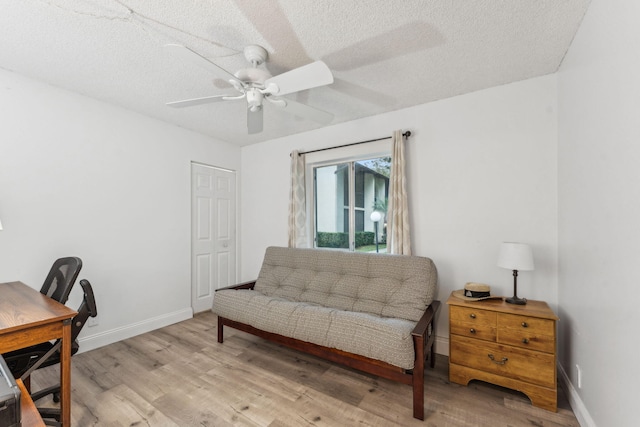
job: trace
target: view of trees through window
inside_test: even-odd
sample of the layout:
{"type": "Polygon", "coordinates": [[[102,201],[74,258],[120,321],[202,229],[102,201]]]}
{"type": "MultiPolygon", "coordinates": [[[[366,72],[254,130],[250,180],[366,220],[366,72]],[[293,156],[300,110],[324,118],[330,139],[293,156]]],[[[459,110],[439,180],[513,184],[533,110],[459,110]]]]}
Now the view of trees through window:
{"type": "Polygon", "coordinates": [[[390,156],[314,167],[314,198],[315,246],[319,247],[349,249],[359,251],[386,252],[386,218],[391,162],[390,156]],[[373,212],[379,212],[379,220],[375,221],[377,215],[371,216],[373,212]]]}

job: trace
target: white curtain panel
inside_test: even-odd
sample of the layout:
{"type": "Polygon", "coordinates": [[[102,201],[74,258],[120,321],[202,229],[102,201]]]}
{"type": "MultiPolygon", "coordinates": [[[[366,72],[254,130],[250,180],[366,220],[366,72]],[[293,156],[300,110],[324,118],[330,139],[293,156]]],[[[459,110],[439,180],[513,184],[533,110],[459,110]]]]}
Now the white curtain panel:
{"type": "Polygon", "coordinates": [[[411,255],[411,244],[409,218],[408,199],[406,187],[404,138],[400,129],[393,132],[392,141],[392,161],[390,181],[388,215],[388,233],[390,238],[388,244],[388,252],[394,254],[411,255]]]}
{"type": "Polygon", "coordinates": [[[288,233],[288,246],[293,248],[296,247],[307,247],[306,216],[305,177],[305,155],[300,153],[295,149],[291,154],[291,174],[289,204],[288,233]]]}

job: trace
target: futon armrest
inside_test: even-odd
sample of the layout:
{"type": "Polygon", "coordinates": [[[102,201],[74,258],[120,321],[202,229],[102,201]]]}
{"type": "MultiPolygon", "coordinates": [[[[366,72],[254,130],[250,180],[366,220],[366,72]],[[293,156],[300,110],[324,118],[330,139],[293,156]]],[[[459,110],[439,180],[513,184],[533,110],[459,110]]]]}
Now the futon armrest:
{"type": "Polygon", "coordinates": [[[435,317],[439,311],[441,305],[440,301],[434,300],[432,302],[416,325],[416,326],[412,332],[412,336],[421,336],[426,337],[429,325],[433,322],[435,317]]]}
{"type": "Polygon", "coordinates": [[[230,286],[217,289],[216,288],[216,292],[221,290],[234,289],[236,290],[241,289],[253,289],[255,285],[256,281],[254,280],[252,281],[244,282],[242,283],[230,286]]]}

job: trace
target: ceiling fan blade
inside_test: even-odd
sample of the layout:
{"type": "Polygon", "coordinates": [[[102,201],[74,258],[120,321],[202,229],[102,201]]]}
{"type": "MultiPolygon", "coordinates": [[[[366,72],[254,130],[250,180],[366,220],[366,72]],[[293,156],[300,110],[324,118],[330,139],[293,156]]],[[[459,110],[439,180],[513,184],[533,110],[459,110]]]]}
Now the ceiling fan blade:
{"type": "Polygon", "coordinates": [[[214,96],[210,96],[170,102],[166,103],[167,106],[175,108],[180,108],[198,105],[223,101],[231,97],[235,97],[233,94],[232,96],[226,95],[216,95],[214,96]]]}
{"type": "MultiPolygon", "coordinates": [[[[333,114],[324,111],[308,105],[293,101],[289,99],[276,99],[272,101],[274,105],[283,111],[304,119],[309,119],[321,124],[329,124],[333,119],[333,114]]],[[[272,98],[266,98],[270,100],[272,98]]]]}
{"type": "Polygon", "coordinates": [[[327,65],[321,61],[317,61],[270,78],[265,81],[265,92],[275,95],[283,95],[308,89],[333,83],[333,76],[327,65]]]}
{"type": "Polygon", "coordinates": [[[229,82],[234,82],[241,87],[245,87],[245,83],[240,80],[230,73],[213,62],[196,52],[187,47],[176,44],[166,44],[165,47],[169,48],[173,52],[185,60],[196,64],[210,71],[229,82]]]}
{"type": "Polygon", "coordinates": [[[263,109],[261,108],[255,111],[251,111],[251,109],[247,109],[247,126],[249,134],[254,134],[262,132],[263,128],[263,109]]]}

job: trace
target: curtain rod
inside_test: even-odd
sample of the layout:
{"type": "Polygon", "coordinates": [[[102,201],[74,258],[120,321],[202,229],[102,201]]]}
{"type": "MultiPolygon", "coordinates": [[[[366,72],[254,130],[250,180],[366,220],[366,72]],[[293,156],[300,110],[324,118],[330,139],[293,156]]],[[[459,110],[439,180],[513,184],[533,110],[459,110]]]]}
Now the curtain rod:
{"type": "MultiPolygon", "coordinates": [[[[340,148],[361,144],[373,142],[384,140],[393,138],[391,136],[386,137],[357,142],[345,144],[337,146],[329,147],[303,152],[299,152],[298,155],[306,154],[335,149],[340,148]]],[[[411,135],[411,131],[407,131],[402,134],[404,138],[409,138],[411,135]]]]}

